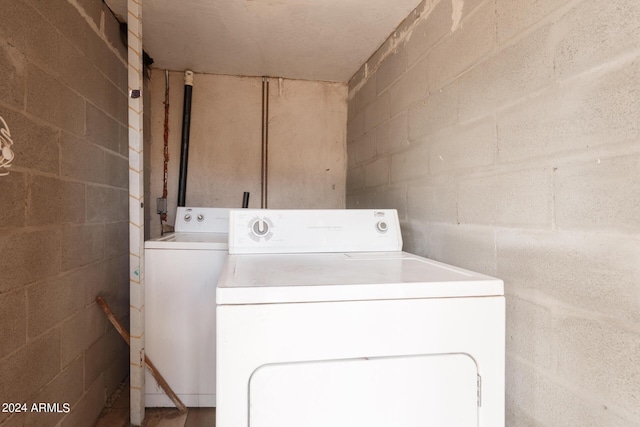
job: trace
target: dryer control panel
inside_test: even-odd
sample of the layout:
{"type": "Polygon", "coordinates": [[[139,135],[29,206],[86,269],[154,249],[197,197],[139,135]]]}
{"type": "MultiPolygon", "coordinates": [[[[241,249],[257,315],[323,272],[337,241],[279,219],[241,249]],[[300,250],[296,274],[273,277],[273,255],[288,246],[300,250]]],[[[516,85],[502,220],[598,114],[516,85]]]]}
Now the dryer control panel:
{"type": "Polygon", "coordinates": [[[388,209],[378,210],[353,209],[341,210],[275,210],[244,209],[230,211],[229,252],[233,254],[268,253],[316,253],[339,252],[369,252],[398,251],[402,250],[402,240],[397,211],[388,209]]]}

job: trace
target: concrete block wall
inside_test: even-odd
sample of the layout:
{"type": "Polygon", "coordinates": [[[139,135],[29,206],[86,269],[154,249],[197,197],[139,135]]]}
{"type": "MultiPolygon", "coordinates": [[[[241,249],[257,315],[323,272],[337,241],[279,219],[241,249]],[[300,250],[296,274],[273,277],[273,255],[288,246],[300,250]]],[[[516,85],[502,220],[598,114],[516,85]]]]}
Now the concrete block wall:
{"type": "Polygon", "coordinates": [[[96,420],[108,397],[128,374],[128,349],[94,301],[95,296],[102,293],[124,323],[128,324],[128,174],[126,49],[119,37],[119,25],[101,0],[0,0],[0,113],[9,127],[14,144],[15,158],[7,176],[0,176],[0,371],[0,403],[27,403],[28,413],[0,412],[0,426],[90,426],[96,420]],[[39,413],[30,411],[33,402],[70,404],[71,412],[39,413]]]}
{"type": "MultiPolygon", "coordinates": [[[[346,156],[347,84],[339,83],[271,78],[269,96],[268,207],[275,209],[298,208],[345,208],[346,156]]],[[[244,190],[250,192],[250,208],[259,208],[261,203],[262,99],[262,78],[219,75],[196,73],[194,77],[186,200],[186,206],[241,208],[244,190]]],[[[165,70],[153,69],[151,81],[151,101],[150,145],[144,149],[150,159],[149,198],[149,221],[151,238],[160,236],[160,220],[155,209],[156,198],[163,196],[165,70]]],[[[168,181],[168,224],[174,225],[177,199],[183,109],[184,73],[172,71],[170,75],[169,148],[168,181]]]]}
{"type": "Polygon", "coordinates": [[[640,2],[633,0],[424,0],[349,82],[347,207],[396,208],[401,213],[405,250],[503,278],[507,299],[506,417],[508,426],[640,426],[640,132],[640,2]]]}

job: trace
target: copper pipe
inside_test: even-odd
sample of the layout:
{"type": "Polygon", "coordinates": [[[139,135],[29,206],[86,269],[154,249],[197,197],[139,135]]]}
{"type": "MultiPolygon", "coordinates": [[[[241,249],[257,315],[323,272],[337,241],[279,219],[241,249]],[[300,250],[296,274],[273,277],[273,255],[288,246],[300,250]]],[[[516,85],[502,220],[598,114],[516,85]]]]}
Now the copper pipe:
{"type": "MultiPolygon", "coordinates": [[[[169,72],[167,69],[165,72],[165,90],[164,113],[164,162],[163,183],[163,187],[162,196],[166,201],[168,193],[167,187],[168,177],[169,147],[168,149],[169,127],[169,72]]],[[[165,212],[161,214],[161,224],[164,224],[167,220],[167,213],[165,212]]]]}

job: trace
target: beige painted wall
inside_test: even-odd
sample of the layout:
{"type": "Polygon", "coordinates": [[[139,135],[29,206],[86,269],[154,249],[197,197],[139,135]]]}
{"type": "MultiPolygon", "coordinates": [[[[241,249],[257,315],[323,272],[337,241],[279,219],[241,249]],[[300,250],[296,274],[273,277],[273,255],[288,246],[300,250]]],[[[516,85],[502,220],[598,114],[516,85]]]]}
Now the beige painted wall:
{"type": "Polygon", "coordinates": [[[275,80],[270,86],[270,91],[268,208],[345,208],[346,164],[346,140],[347,86],[342,84],[293,80],[275,80]]]}
{"type": "MultiPolygon", "coordinates": [[[[268,208],[343,208],[345,202],[347,85],[334,83],[271,79],[270,88],[268,208]]],[[[186,206],[241,207],[243,192],[250,191],[250,208],[260,208],[261,174],[261,128],[262,78],[195,74],[194,82],[186,206]]],[[[164,70],[153,70],[151,82],[151,141],[149,154],[151,161],[150,194],[151,214],[151,238],[160,235],[159,215],[155,215],[155,200],[162,195],[165,74],[164,70]]],[[[173,225],[177,199],[184,86],[182,72],[170,72],[170,156],[168,186],[168,223],[173,225]]]]}
{"type": "Polygon", "coordinates": [[[350,81],[348,135],[348,207],[396,207],[401,215],[406,250],[499,277],[505,280],[507,300],[507,426],[621,426],[640,425],[640,165],[640,3],[636,0],[543,0],[433,0],[423,2],[350,81]]]}

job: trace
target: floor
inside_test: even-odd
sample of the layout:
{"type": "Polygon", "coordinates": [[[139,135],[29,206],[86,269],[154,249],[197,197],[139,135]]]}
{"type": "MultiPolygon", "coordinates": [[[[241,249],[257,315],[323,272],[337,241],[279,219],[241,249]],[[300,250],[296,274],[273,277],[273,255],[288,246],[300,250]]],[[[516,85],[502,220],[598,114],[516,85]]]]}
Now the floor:
{"type": "MultiPolygon", "coordinates": [[[[215,408],[189,408],[186,414],[180,414],[176,408],[147,408],[145,412],[145,419],[143,423],[143,427],[215,427],[215,408]]],[[[101,414],[94,427],[130,427],[129,388],[129,383],[126,382],[115,392],[101,414]]]]}

